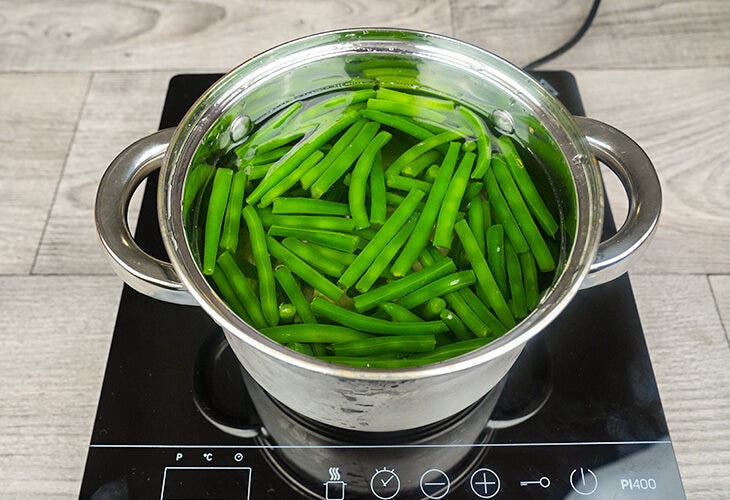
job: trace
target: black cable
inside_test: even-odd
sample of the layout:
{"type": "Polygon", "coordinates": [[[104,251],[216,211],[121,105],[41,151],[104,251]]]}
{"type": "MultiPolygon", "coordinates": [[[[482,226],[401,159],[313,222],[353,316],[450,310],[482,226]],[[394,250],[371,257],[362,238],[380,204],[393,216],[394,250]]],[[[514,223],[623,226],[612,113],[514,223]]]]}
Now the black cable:
{"type": "Polygon", "coordinates": [[[583,23],[579,29],[572,38],[552,52],[524,66],[524,70],[530,70],[551,60],[561,55],[569,50],[578,43],[590,27],[597,13],[600,4],[600,0],[594,0],[591,9],[583,23]]]}

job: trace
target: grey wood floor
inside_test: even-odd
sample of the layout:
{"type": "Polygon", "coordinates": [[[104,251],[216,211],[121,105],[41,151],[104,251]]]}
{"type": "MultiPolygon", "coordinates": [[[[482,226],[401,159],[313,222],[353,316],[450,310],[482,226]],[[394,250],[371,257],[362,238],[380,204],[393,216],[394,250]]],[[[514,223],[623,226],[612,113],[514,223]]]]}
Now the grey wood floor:
{"type": "MultiPolygon", "coordinates": [[[[412,27],[456,36],[523,64],[551,50],[573,34],[591,6],[588,0],[410,0],[86,1],[0,0],[0,343],[0,498],[69,498],[77,495],[121,287],[98,247],[92,219],[94,189],[107,163],[128,143],[156,129],[169,77],[180,72],[224,71],[260,51],[288,39],[326,29],[359,25],[412,27]]],[[[631,273],[632,280],[686,490],[690,498],[721,498],[730,495],[730,350],[727,331],[730,320],[730,154],[727,137],[730,126],[730,1],[604,0],[593,27],[579,45],[545,67],[575,72],[588,114],[621,128],[644,146],[657,168],[664,188],[665,210],[655,240],[631,273]]],[[[616,182],[610,182],[609,197],[615,207],[625,206],[616,182]]]]}

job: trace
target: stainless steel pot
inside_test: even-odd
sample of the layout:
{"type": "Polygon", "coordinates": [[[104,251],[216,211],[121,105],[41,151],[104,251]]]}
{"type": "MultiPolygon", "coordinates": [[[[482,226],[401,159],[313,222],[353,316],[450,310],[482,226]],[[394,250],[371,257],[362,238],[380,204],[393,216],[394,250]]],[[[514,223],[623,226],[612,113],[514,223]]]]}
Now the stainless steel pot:
{"type": "Polygon", "coordinates": [[[99,235],[117,273],[134,289],[158,299],[181,304],[200,305],[220,325],[242,365],[269,394],[297,412],[330,425],[361,431],[393,431],[420,427],[448,417],[476,402],[502,379],[520,353],[526,341],[538,333],[558,315],[581,287],[593,286],[622,275],[656,228],[661,207],[661,192],[657,175],[648,157],[636,143],[616,129],[595,120],[570,116],[563,106],[535,80],[515,66],[482,49],[449,38],[421,32],[386,29],[356,29],[319,34],[281,45],[249,60],[220,79],[193,105],[177,128],[160,131],[129,146],[113,161],[100,182],[96,203],[96,221],[99,235]],[[474,352],[434,365],[398,370],[365,370],[332,365],[299,354],[264,337],[234,314],[211,288],[195,264],[186,237],[181,205],[186,175],[197,147],[205,140],[227,141],[228,128],[221,127],[235,115],[248,115],[254,122],[293,100],[369,79],[360,69],[375,59],[407,64],[417,69],[419,86],[464,102],[490,116],[498,127],[513,134],[542,160],[542,172],[556,193],[564,232],[559,272],[535,311],[507,334],[474,352]],[[151,258],[134,243],[125,218],[130,196],[144,178],[161,167],[158,197],[160,229],[171,263],[151,258]],[[605,242],[599,241],[603,218],[603,191],[596,158],[611,168],[623,183],[629,199],[628,217],[617,234],[605,242]]]}

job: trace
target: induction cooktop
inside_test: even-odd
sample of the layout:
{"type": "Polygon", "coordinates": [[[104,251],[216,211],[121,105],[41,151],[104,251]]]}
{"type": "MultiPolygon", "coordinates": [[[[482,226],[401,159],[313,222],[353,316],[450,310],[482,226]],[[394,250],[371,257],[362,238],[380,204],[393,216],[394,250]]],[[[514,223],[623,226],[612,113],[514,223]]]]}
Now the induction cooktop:
{"type": "MultiPolygon", "coordinates": [[[[545,332],[529,342],[509,375],[481,401],[445,421],[403,433],[354,433],[321,425],[289,410],[266,394],[240,367],[218,328],[201,308],[168,304],[146,297],[124,286],[80,492],[81,499],[357,499],[608,498],[685,498],[629,279],[624,275],[613,282],[581,292],[545,332]]],[[[160,127],[175,126],[195,100],[220,74],[177,75],[170,81],[160,127]]],[[[166,258],[157,227],[155,178],[148,179],[135,236],[142,247],[159,258],[166,258]]],[[[576,83],[570,72],[534,72],[534,76],[574,114],[584,114],[576,83]]],[[[607,205],[603,237],[615,231],[607,205]]]]}

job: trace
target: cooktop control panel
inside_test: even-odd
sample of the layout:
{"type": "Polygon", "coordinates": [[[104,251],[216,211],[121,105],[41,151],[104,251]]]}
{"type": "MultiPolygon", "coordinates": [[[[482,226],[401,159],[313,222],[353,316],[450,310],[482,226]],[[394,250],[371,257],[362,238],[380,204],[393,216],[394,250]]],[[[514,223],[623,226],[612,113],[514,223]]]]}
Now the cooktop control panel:
{"type": "MultiPolygon", "coordinates": [[[[92,447],[90,457],[94,463],[125,462],[129,474],[146,474],[145,481],[136,481],[134,488],[121,477],[100,485],[95,493],[126,492],[129,496],[103,496],[99,498],[154,498],[169,499],[245,499],[318,498],[328,500],[340,500],[360,498],[382,499],[579,498],[632,498],[663,499],[684,498],[671,444],[665,441],[656,442],[523,444],[492,443],[471,446],[459,445],[465,455],[476,454],[467,469],[455,469],[452,464],[437,460],[440,453],[432,453],[433,461],[417,470],[405,463],[387,460],[387,447],[362,448],[341,446],[324,453],[303,447],[252,446],[138,447],[92,447]],[[321,472],[308,477],[288,465],[286,455],[294,449],[315,456],[341,456],[344,462],[348,461],[346,454],[369,453],[380,456],[381,464],[367,471],[356,465],[349,466],[333,462],[312,464],[309,469],[321,472]]],[[[423,451],[416,446],[411,449],[415,458],[423,451]]],[[[454,446],[428,447],[446,450],[454,446]]]]}

